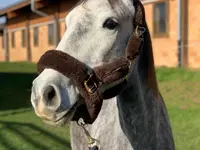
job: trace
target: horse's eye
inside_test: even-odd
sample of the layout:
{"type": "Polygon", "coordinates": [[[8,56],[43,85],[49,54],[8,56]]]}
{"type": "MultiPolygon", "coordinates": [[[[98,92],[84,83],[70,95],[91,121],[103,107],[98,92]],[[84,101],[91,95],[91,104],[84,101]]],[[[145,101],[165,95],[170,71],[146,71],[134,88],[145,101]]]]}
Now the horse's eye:
{"type": "Polygon", "coordinates": [[[103,27],[103,28],[107,28],[111,30],[115,29],[117,27],[118,23],[115,21],[111,19],[108,19],[104,22],[103,27]]]}

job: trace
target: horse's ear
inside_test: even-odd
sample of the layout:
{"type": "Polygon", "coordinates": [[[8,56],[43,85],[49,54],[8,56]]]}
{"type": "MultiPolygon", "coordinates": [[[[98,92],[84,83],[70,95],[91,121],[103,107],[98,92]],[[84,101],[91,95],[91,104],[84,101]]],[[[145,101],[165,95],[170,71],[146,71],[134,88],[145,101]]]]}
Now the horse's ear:
{"type": "Polygon", "coordinates": [[[143,5],[140,0],[134,0],[133,3],[133,4],[135,8],[135,15],[133,19],[133,24],[136,29],[137,26],[144,27],[146,23],[145,16],[145,10],[143,5]]]}
{"type": "Polygon", "coordinates": [[[139,50],[141,43],[141,37],[146,30],[145,28],[146,26],[145,17],[145,13],[144,8],[140,0],[134,0],[133,3],[133,4],[135,8],[135,14],[133,20],[133,31],[132,35],[129,40],[126,49],[126,54],[128,59],[131,60],[135,60],[135,57],[139,54],[139,50]]]}

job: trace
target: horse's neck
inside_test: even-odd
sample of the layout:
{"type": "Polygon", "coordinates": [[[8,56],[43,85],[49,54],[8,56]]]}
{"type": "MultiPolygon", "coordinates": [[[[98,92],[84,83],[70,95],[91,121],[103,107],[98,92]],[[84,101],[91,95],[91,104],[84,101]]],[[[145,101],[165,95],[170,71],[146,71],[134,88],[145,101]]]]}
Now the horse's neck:
{"type": "Polygon", "coordinates": [[[143,49],[136,63],[133,67],[129,80],[127,88],[118,96],[117,105],[118,105],[120,121],[122,129],[128,138],[135,150],[136,149],[152,149],[156,150],[163,149],[169,150],[174,149],[174,143],[170,124],[167,111],[165,105],[161,96],[158,90],[153,63],[153,57],[151,43],[149,46],[150,35],[149,37],[145,40],[143,49]]]}

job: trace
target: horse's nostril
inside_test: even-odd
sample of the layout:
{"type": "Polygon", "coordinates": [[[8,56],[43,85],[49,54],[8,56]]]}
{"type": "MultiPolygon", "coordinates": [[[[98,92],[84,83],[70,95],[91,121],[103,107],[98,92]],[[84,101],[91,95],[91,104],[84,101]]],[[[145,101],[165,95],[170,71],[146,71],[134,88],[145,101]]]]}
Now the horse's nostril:
{"type": "Polygon", "coordinates": [[[46,87],[43,94],[44,98],[44,100],[48,101],[48,102],[52,100],[55,96],[56,94],[55,90],[53,86],[50,86],[46,87]]]}
{"type": "Polygon", "coordinates": [[[50,86],[46,87],[43,94],[43,98],[44,102],[47,106],[56,107],[57,106],[59,102],[57,94],[55,88],[53,86],[50,86]]]}
{"type": "Polygon", "coordinates": [[[56,93],[53,87],[52,87],[48,93],[47,92],[48,100],[52,100],[56,95],[56,93]]]}

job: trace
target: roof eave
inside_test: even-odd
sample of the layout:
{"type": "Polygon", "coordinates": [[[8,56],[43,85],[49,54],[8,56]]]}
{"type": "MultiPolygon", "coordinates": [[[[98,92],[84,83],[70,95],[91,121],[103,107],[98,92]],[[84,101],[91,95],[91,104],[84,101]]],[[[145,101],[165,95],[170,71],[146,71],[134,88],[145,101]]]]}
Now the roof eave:
{"type": "MultiPolygon", "coordinates": [[[[13,11],[20,9],[27,6],[31,4],[31,0],[25,0],[21,1],[17,3],[14,4],[2,9],[1,11],[0,9],[0,17],[5,16],[6,16],[7,13],[13,11]]],[[[37,2],[42,0],[35,0],[37,2]]]]}

